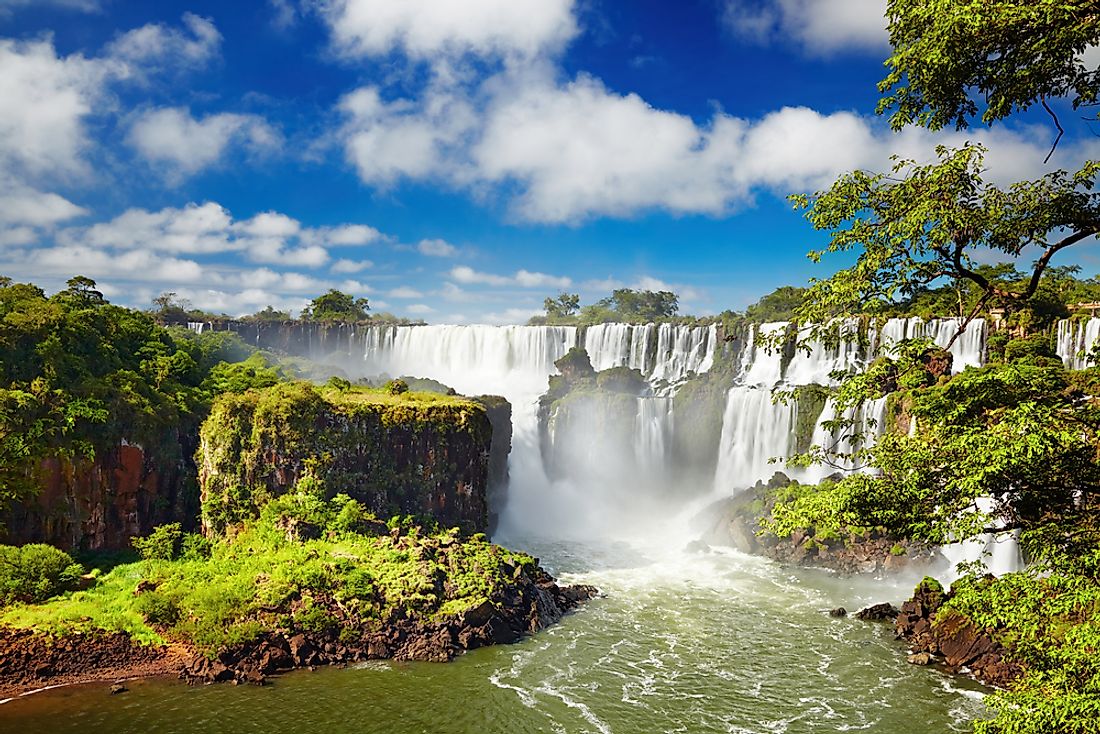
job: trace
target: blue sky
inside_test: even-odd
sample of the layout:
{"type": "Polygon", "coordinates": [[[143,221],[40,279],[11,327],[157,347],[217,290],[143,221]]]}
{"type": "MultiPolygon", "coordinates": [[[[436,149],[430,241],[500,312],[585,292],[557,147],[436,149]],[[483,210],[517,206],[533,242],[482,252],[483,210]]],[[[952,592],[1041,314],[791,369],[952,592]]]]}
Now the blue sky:
{"type": "MultiPolygon", "coordinates": [[[[742,308],[775,287],[829,274],[804,256],[823,242],[785,202],[786,193],[819,189],[846,169],[885,167],[892,153],[926,159],[936,143],[979,140],[990,146],[990,176],[1008,181],[1038,175],[1053,133],[1042,117],[1031,115],[992,130],[893,133],[873,113],[887,49],[882,0],[260,0],[252,2],[81,0],[0,0],[0,272],[53,290],[77,272],[97,279],[113,301],[145,308],[162,291],[175,291],[200,308],[237,315],[272,305],[295,310],[331,286],[370,298],[374,308],[437,322],[522,322],[559,289],[578,293],[589,303],[617,287],[670,288],[679,292],[686,311],[700,314],[742,308]]],[[[1100,156],[1100,138],[1073,124],[1051,166],[1100,156]]],[[[1089,275],[1100,270],[1100,261],[1087,245],[1073,256],[1089,275]]]]}

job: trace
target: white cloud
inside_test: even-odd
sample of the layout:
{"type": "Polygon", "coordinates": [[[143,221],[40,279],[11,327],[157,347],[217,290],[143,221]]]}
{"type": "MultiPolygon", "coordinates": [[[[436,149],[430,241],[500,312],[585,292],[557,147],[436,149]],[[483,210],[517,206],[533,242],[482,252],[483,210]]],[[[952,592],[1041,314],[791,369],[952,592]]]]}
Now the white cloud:
{"type": "Polygon", "coordinates": [[[439,172],[439,162],[451,158],[477,125],[477,116],[470,102],[445,90],[430,89],[417,103],[408,100],[384,101],[377,87],[363,87],[345,96],[338,105],[347,120],[341,132],[348,161],[353,164],[362,181],[384,187],[404,177],[420,178],[429,177],[439,172]]]}
{"type": "Polygon", "coordinates": [[[278,133],[259,116],[227,113],[213,114],[200,119],[194,118],[186,108],[175,107],[148,110],[139,115],[131,125],[127,138],[128,143],[150,163],[167,165],[171,171],[181,174],[193,174],[219,162],[231,145],[255,152],[271,150],[279,139],[278,133]]]}
{"type": "Polygon", "coordinates": [[[546,287],[563,288],[569,287],[572,282],[570,278],[550,275],[538,272],[532,272],[521,269],[512,276],[504,276],[476,271],[468,266],[455,266],[449,273],[450,277],[461,283],[468,284],[479,284],[495,286],[518,286],[526,288],[546,287]]]}
{"type": "Polygon", "coordinates": [[[418,244],[417,248],[420,253],[427,256],[440,257],[452,257],[458,254],[459,249],[442,239],[424,239],[418,244]]]}
{"type": "Polygon", "coordinates": [[[419,291],[408,287],[403,286],[390,290],[386,295],[389,297],[403,299],[413,299],[420,298],[424,295],[419,291]]]}
{"type": "Polygon", "coordinates": [[[0,178],[0,227],[16,225],[22,225],[38,228],[49,227],[85,214],[87,210],[54,193],[43,192],[14,182],[5,182],[0,178]]]}
{"type": "Polygon", "coordinates": [[[492,324],[525,324],[531,317],[544,314],[542,310],[534,308],[529,309],[525,308],[509,308],[502,312],[492,312],[484,314],[483,318],[478,320],[481,323],[492,324]]]}
{"type": "Polygon", "coordinates": [[[361,260],[339,259],[330,266],[330,271],[334,273],[349,274],[360,272],[365,269],[373,268],[373,262],[366,260],[361,260]]]}
{"type": "Polygon", "coordinates": [[[37,7],[52,6],[63,9],[89,13],[99,12],[101,8],[100,0],[0,0],[0,20],[17,9],[33,5],[37,7]]]}
{"type": "MultiPolygon", "coordinates": [[[[334,227],[304,228],[299,221],[279,212],[267,211],[237,222],[225,208],[213,201],[200,204],[193,203],[181,208],[169,208],[153,211],[137,208],[131,209],[110,220],[87,227],[75,227],[62,230],[57,238],[65,244],[87,244],[99,248],[124,250],[143,249],[169,253],[210,254],[240,251],[252,262],[318,268],[328,264],[330,257],[324,243],[334,239],[340,244],[367,242],[382,237],[378,231],[365,225],[342,225],[334,227]]],[[[369,261],[362,261],[350,270],[352,261],[346,259],[334,272],[351,273],[369,266],[369,261]]]]}
{"type": "Polygon", "coordinates": [[[356,224],[327,228],[321,228],[314,230],[316,236],[329,246],[361,246],[383,239],[383,234],[371,226],[356,224]]]}
{"type": "Polygon", "coordinates": [[[763,43],[782,41],[798,43],[809,53],[818,55],[855,50],[883,51],[888,45],[886,13],[886,0],[761,0],[727,0],[724,12],[724,22],[737,35],[748,40],[763,43]]]}
{"type": "Polygon", "coordinates": [[[149,24],[120,35],[105,48],[108,57],[131,64],[141,76],[153,69],[167,68],[174,69],[201,67],[216,57],[220,51],[221,35],[211,20],[186,12],[181,19],[187,31],[160,24],[149,24]]]}
{"type": "Polygon", "coordinates": [[[109,71],[102,63],[76,55],[60,59],[49,41],[21,42],[0,39],[0,168],[11,174],[18,170],[34,177],[46,174],[69,176],[87,172],[82,156],[89,144],[82,122],[100,102],[109,71]]]}
{"type": "Polygon", "coordinates": [[[532,56],[561,47],[578,32],[573,12],[574,0],[403,0],[332,0],[321,6],[323,17],[329,25],[337,49],[345,55],[356,57],[384,55],[399,49],[412,58],[432,58],[444,55],[455,56],[467,54],[497,57],[532,56]]]}
{"type": "Polygon", "coordinates": [[[88,182],[92,170],[87,157],[93,146],[86,126],[90,119],[115,112],[117,102],[112,85],[127,81],[139,81],[162,60],[170,61],[173,67],[209,59],[216,51],[218,34],[211,22],[189,15],[184,17],[187,32],[160,25],[148,26],[120,36],[98,56],[88,57],[79,53],[59,57],[50,39],[23,42],[0,38],[0,168],[6,179],[17,180],[23,185],[39,188],[45,182],[88,182]]]}
{"type": "Polygon", "coordinates": [[[403,310],[408,313],[413,314],[426,314],[434,312],[435,309],[425,304],[418,304],[420,303],[407,306],[403,310]]]}

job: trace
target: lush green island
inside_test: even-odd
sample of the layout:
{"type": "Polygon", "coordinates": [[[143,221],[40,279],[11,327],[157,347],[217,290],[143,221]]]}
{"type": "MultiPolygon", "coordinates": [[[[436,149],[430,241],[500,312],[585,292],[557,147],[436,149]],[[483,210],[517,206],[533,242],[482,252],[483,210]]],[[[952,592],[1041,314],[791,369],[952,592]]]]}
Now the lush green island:
{"type": "Polygon", "coordinates": [[[67,289],[49,298],[34,286],[5,282],[0,289],[3,388],[2,465],[3,533],[13,545],[0,545],[0,692],[9,693],[58,682],[173,671],[195,680],[263,681],[266,675],[295,667],[372,658],[450,659],[461,650],[513,640],[553,622],[592,593],[591,588],[558,588],[532,558],[492,545],[486,538],[491,464],[499,472],[509,447],[495,446],[490,411],[499,411],[502,400],[412,391],[399,379],[377,389],[334,378],[319,386],[295,378],[297,363],[247,347],[229,331],[201,334],[159,325],[154,316],[109,304],[87,278],[73,278],[67,289]]]}

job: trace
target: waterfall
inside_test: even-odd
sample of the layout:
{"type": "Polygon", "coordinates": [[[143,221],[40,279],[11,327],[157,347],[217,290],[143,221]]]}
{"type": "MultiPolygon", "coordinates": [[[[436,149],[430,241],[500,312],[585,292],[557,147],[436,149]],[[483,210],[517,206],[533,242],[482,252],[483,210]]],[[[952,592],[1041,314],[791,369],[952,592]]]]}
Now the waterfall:
{"type": "Polygon", "coordinates": [[[673,424],[671,386],[712,367],[718,345],[717,327],[605,324],[586,328],[583,342],[597,371],[622,366],[638,369],[647,379],[667,385],[654,396],[635,398],[629,455],[600,455],[601,442],[594,440],[583,446],[583,436],[566,436],[552,423],[550,443],[566,442],[586,475],[583,482],[572,476],[552,481],[543,463],[538,434],[538,398],[546,391],[548,378],[557,372],[553,363],[579,342],[577,327],[533,326],[372,326],[361,330],[354,338],[361,344],[366,375],[431,377],[467,395],[498,394],[507,398],[513,405],[513,446],[509,461],[512,480],[501,523],[538,519],[537,524],[579,526],[587,514],[598,518],[631,503],[618,495],[638,489],[629,485],[628,475],[646,478],[653,485],[666,476],[673,424]]]}
{"type": "Polygon", "coordinates": [[[763,388],[738,386],[729,391],[723,420],[718,462],[716,470],[716,489],[722,492],[749,487],[758,480],[765,480],[775,472],[784,470],[782,464],[769,463],[773,457],[785,457],[792,453],[797,411],[794,401],[785,404],[773,402],[771,390],[763,388]]]}
{"type": "Polygon", "coordinates": [[[196,334],[201,335],[204,331],[207,324],[204,322],[187,322],[187,328],[196,334]]]}
{"type": "Polygon", "coordinates": [[[964,331],[948,349],[948,345],[963,320],[959,318],[949,318],[925,320],[918,317],[889,319],[881,328],[880,341],[884,353],[893,354],[891,347],[904,339],[928,338],[942,348],[947,348],[953,357],[952,373],[957,373],[968,367],[978,367],[984,365],[987,328],[985,319],[972,319],[964,331]]]}
{"type": "Polygon", "coordinates": [[[718,339],[716,326],[696,327],[668,324],[653,324],[637,325],[610,323],[586,327],[583,344],[596,371],[622,366],[639,370],[648,381],[674,384],[683,381],[692,373],[705,373],[713,364],[718,339]]]}
{"type": "Polygon", "coordinates": [[[1086,321],[1060,320],[1057,326],[1057,345],[1056,352],[1068,369],[1083,369],[1089,366],[1085,356],[1100,339],[1100,318],[1091,318],[1086,321]]]}

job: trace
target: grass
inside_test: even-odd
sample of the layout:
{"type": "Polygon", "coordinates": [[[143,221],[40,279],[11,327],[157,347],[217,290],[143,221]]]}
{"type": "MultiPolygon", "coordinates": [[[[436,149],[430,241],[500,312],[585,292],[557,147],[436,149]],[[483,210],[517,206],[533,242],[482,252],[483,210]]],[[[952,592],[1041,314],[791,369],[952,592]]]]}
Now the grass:
{"type": "Polygon", "coordinates": [[[230,645],[251,641],[265,631],[370,631],[399,616],[429,623],[476,606],[513,584],[516,566],[533,573],[534,559],[489,543],[482,534],[464,539],[455,529],[426,530],[395,518],[393,533],[346,497],[330,500],[292,495],[271,502],[258,519],[232,538],[221,539],[208,547],[209,557],[193,554],[168,560],[152,558],[113,567],[89,590],[67,594],[42,604],[17,606],[0,613],[0,624],[60,635],[97,630],[126,632],[141,643],[185,642],[211,655],[230,645]],[[301,541],[296,535],[304,530],[319,537],[301,541]]]}

